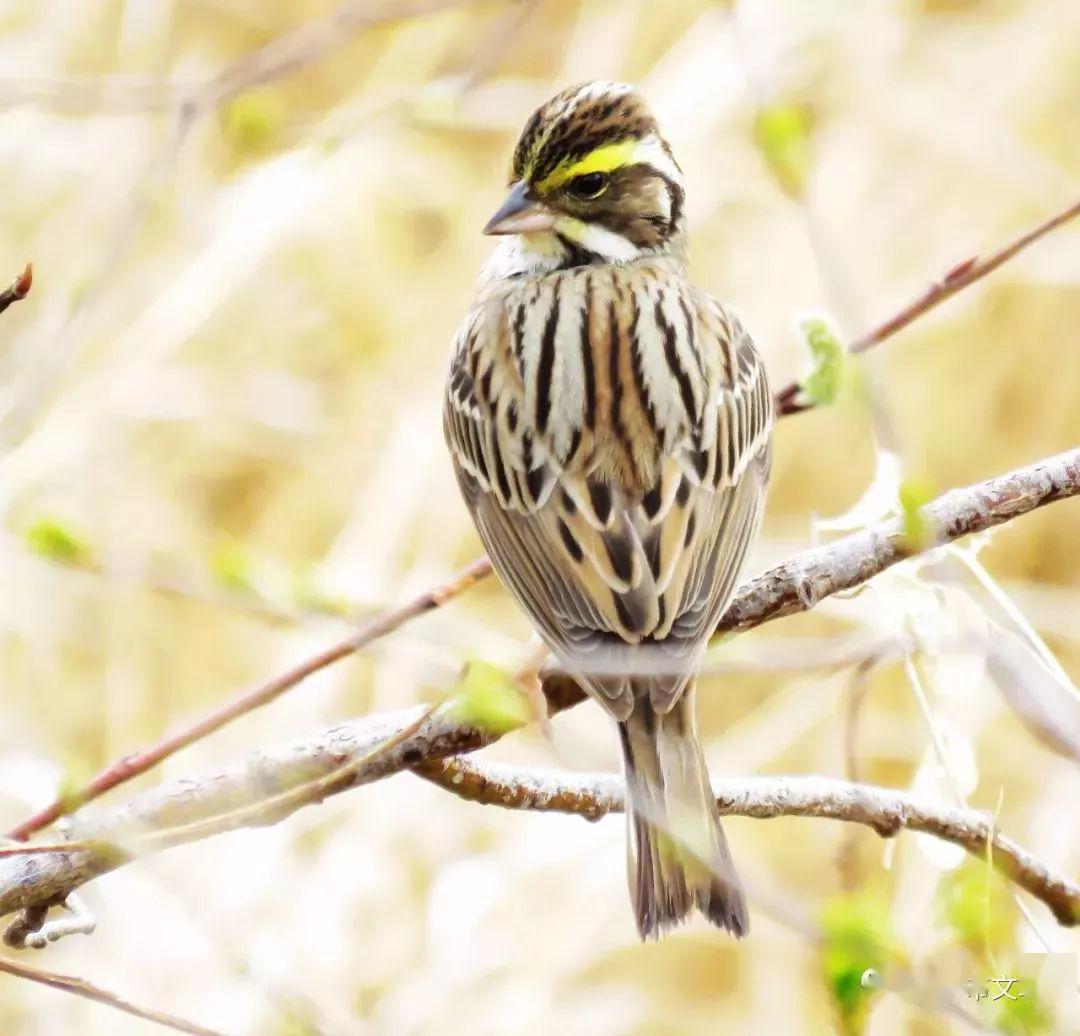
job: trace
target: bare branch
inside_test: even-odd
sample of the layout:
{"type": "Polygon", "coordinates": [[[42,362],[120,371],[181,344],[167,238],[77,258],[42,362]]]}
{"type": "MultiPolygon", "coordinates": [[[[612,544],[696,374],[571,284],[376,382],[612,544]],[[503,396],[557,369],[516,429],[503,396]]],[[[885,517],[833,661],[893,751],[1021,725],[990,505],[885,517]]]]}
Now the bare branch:
{"type": "MultiPolygon", "coordinates": [[[[934,282],[920,295],[892,317],[854,340],[848,348],[851,353],[863,353],[880,344],[962,290],[991,273],[1032,244],[1065,224],[1080,214],[1080,200],[984,258],[973,257],[953,265],[941,280],[934,282]]],[[[775,404],[779,415],[797,413],[811,408],[813,404],[799,399],[800,386],[799,382],[792,382],[776,393],[775,404]]]]}
{"type": "MultiPolygon", "coordinates": [[[[1072,926],[1080,921],[1080,886],[1053,872],[1023,848],[996,830],[991,813],[934,805],[902,792],[817,777],[752,777],[712,781],[721,815],[768,819],[793,816],[826,818],[868,825],[883,837],[892,837],[904,829],[923,832],[960,846],[977,858],[988,859],[1010,879],[1047,905],[1061,925],[1072,926]]],[[[571,813],[594,819],[623,809],[622,781],[610,775],[562,774],[535,768],[526,769],[455,758],[429,761],[416,769],[421,775],[464,799],[514,809],[571,813]]]]}
{"type": "MultiPolygon", "coordinates": [[[[314,673],[352,654],[416,617],[444,604],[492,573],[487,558],[480,558],[447,585],[436,588],[402,607],[378,615],[358,631],[280,675],[244,691],[213,712],[185,728],[140,751],[115,761],[77,792],[55,801],[8,832],[6,836],[20,841],[109,790],[150,769],[172,755],[244,715],[266,705],[314,673]]],[[[982,261],[969,260],[956,266],[940,284],[932,286],[923,297],[857,341],[852,348],[861,352],[887,338],[939,303],[993,270],[1031,243],[1068,221],[1080,211],[1079,202],[982,261]]],[[[904,556],[894,535],[886,531],[885,558],[870,574],[860,575],[861,555],[855,556],[855,568],[846,572],[847,583],[830,588],[828,573],[817,587],[810,570],[789,595],[777,594],[764,583],[771,573],[750,585],[750,592],[772,597],[777,610],[765,617],[769,619],[804,609],[821,597],[858,584],[904,556]]],[[[275,68],[296,59],[297,42],[286,44],[276,40],[252,59],[252,70],[275,68]]],[[[330,20],[354,28],[376,22],[382,15],[354,3],[345,3],[330,20]]],[[[799,388],[795,382],[776,394],[774,403],[780,416],[801,411],[805,406],[797,399],[799,388]]],[[[741,594],[721,621],[718,632],[747,628],[733,611],[740,604],[741,594]]],[[[256,73],[234,71],[219,77],[219,88],[233,89],[234,80],[256,73]]],[[[986,528],[1010,516],[1003,501],[1003,517],[989,523],[986,528]]],[[[384,16],[405,17],[400,9],[384,16]]],[[[425,4],[420,2],[412,12],[419,13],[425,4]]]]}
{"type": "Polygon", "coordinates": [[[207,736],[237,718],[273,701],[283,693],[314,673],[360,650],[385,635],[396,630],[413,618],[440,607],[462,593],[491,572],[490,562],[484,557],[470,565],[451,581],[427,591],[400,607],[380,614],[356,632],[272,679],[252,687],[189,726],[141,751],[121,758],[101,772],[79,791],[55,800],[42,810],[10,831],[6,837],[21,841],[87,802],[129,779],[148,770],[185,747],[207,736]]]}
{"type": "Polygon", "coordinates": [[[195,1036],[224,1036],[219,1032],[162,1012],[137,1006],[113,993],[77,977],[46,971],[0,957],[0,972],[49,986],[105,1005],[125,1013],[173,1030],[195,1036]]]}
{"type": "MultiPolygon", "coordinates": [[[[427,714],[423,708],[376,716],[344,724],[276,750],[253,753],[239,763],[152,789],[113,811],[82,811],[72,819],[71,837],[89,840],[47,850],[29,845],[25,855],[0,854],[0,915],[62,901],[81,885],[145,852],[166,848],[238,826],[277,822],[303,806],[322,801],[326,796],[449,756],[476,750],[496,740],[497,735],[456,720],[453,708],[443,707],[427,714]],[[266,788],[275,788],[275,796],[267,801],[266,788]]],[[[804,552],[742,587],[721,622],[721,630],[744,630],[781,616],[808,609],[826,596],[860,584],[905,557],[901,525],[893,521],[843,538],[827,546],[804,552]]],[[[943,542],[991,527],[1051,502],[1080,494],[1080,453],[1080,448],[938,499],[923,509],[927,525],[943,542]]],[[[474,565],[461,579],[419,599],[397,614],[397,626],[410,614],[433,608],[479,578],[484,569],[474,565]]],[[[573,680],[562,674],[547,674],[543,688],[552,712],[572,706],[583,696],[573,680]]]]}
{"type": "Polygon", "coordinates": [[[279,36],[263,47],[239,59],[216,75],[200,92],[211,105],[219,104],[249,89],[285,77],[320,60],[333,50],[345,44],[353,35],[368,28],[420,17],[451,7],[462,6],[467,0],[417,0],[404,4],[396,0],[373,3],[369,0],[347,0],[324,20],[308,22],[279,36]]]}
{"type": "MultiPolygon", "coordinates": [[[[809,610],[827,596],[852,589],[912,554],[905,547],[905,530],[900,519],[870,527],[813,550],[806,551],[742,586],[717,626],[717,633],[747,630],[769,620],[809,610]]],[[[989,529],[1059,499],[1080,494],[1080,447],[966,488],[952,490],[921,509],[928,533],[937,545],[989,529]]]]}

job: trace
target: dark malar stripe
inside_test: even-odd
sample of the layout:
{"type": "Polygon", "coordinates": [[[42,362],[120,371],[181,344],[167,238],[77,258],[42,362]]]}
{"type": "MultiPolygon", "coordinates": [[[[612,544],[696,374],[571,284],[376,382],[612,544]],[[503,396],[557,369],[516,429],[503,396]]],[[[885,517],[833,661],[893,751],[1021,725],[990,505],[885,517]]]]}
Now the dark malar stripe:
{"type": "Polygon", "coordinates": [[[693,423],[696,419],[696,410],[690,377],[680,364],[676,346],[676,333],[674,327],[668,323],[662,309],[663,296],[659,295],[654,303],[654,313],[657,324],[663,336],[665,357],[670,371],[678,383],[681,399],[689,421],[693,423]]]}
{"type": "Polygon", "coordinates": [[[595,427],[596,409],[595,386],[595,376],[592,347],[590,335],[590,325],[592,306],[592,278],[586,273],[585,282],[584,304],[581,311],[580,344],[584,378],[585,410],[585,425],[592,431],[595,427]]]}
{"type": "Polygon", "coordinates": [[[543,330],[540,355],[537,373],[536,398],[536,426],[540,434],[545,434],[550,415],[551,387],[555,356],[555,340],[558,324],[560,308],[560,298],[557,289],[553,294],[552,304],[543,330]]]}

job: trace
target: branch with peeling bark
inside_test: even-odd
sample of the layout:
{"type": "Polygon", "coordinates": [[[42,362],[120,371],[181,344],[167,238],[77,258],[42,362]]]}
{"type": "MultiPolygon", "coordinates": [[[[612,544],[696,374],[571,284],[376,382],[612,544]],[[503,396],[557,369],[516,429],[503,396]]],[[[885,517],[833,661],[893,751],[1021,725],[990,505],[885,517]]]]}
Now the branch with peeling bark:
{"type": "MultiPolygon", "coordinates": [[[[991,813],[939,806],[898,791],[817,777],[756,777],[714,780],[713,788],[721,815],[771,819],[781,817],[817,817],[862,824],[873,828],[881,837],[892,837],[905,829],[929,834],[960,846],[973,856],[989,859],[1014,882],[1045,903],[1062,925],[1071,926],[1080,921],[1080,885],[1056,874],[1012,840],[998,832],[991,813]]],[[[623,810],[622,781],[609,775],[573,775],[451,758],[426,762],[415,769],[422,776],[467,800],[514,809],[578,814],[592,820],[623,810]]]]}
{"type": "MultiPolygon", "coordinates": [[[[271,824],[330,796],[410,768],[463,794],[483,780],[486,794],[501,804],[540,808],[533,774],[446,764],[440,761],[490,745],[500,735],[461,721],[453,701],[434,709],[424,707],[352,721],[276,749],[247,755],[244,761],[146,791],[116,809],[83,809],[71,818],[68,844],[0,848],[0,916],[62,902],[87,881],[147,854],[237,828],[271,824]]],[[[1080,889],[992,830],[988,817],[973,812],[932,807],[887,790],[794,777],[776,783],[726,782],[716,787],[725,810],[748,816],[812,815],[868,823],[887,834],[906,827],[949,839],[975,853],[986,853],[1010,878],[1044,902],[1063,925],[1080,919],[1080,889]]],[[[911,554],[900,520],[880,524],[795,556],[742,586],[720,623],[720,632],[742,631],[809,608],[830,595],[858,586],[911,554]]],[[[989,529],[1055,501],[1080,495],[1080,452],[1079,448],[941,497],[922,509],[930,547],[989,529]]],[[[562,790],[554,799],[587,816],[614,810],[618,783],[612,778],[544,778],[562,790]]],[[[552,713],[572,706],[582,698],[576,684],[566,675],[550,673],[544,676],[544,691],[552,713]]],[[[28,925],[18,920],[15,929],[24,936],[28,925]]]]}

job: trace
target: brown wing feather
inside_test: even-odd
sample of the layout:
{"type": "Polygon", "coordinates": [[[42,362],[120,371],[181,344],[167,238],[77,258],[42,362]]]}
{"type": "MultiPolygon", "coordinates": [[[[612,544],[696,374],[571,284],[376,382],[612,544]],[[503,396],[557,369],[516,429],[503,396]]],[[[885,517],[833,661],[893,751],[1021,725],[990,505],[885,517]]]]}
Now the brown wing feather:
{"type": "MultiPolygon", "coordinates": [[[[689,291],[681,297],[698,368],[709,389],[700,419],[677,435],[662,428],[653,443],[667,446],[651,463],[656,483],[646,490],[622,482],[598,466],[591,445],[595,429],[584,420],[558,432],[573,448],[559,456],[551,427],[541,436],[526,418],[526,399],[535,408],[535,396],[523,387],[532,373],[516,339],[514,301],[477,309],[460,333],[450,375],[443,423],[465,498],[497,571],[544,639],[618,719],[633,709],[633,693],[626,675],[647,666],[658,671],[650,684],[654,707],[664,712],[677,700],[705,642],[729,598],[760,518],[767,476],[772,407],[764,370],[744,331],[722,307],[689,291]]],[[[582,341],[613,371],[616,348],[632,349],[628,322],[602,322],[589,307],[591,282],[564,287],[563,304],[546,323],[537,322],[552,352],[568,339],[559,320],[570,320],[566,299],[587,300],[577,327],[582,341]]],[[[670,333],[672,306],[640,279],[636,305],[646,316],[654,306],[661,331],[670,333]]],[[[618,356],[621,374],[633,370],[640,400],[650,400],[637,363],[629,354],[618,356]]],[[[601,380],[591,410],[603,410],[620,387],[601,380]]],[[[545,306],[544,291],[529,287],[529,307],[545,306]]],[[[566,359],[548,355],[553,371],[566,369],[566,359]]]]}

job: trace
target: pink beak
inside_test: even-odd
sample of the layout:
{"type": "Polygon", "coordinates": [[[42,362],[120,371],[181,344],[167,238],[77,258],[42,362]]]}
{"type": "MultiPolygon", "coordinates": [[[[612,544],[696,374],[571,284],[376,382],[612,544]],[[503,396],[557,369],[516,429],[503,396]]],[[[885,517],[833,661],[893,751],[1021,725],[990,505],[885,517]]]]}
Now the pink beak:
{"type": "Polygon", "coordinates": [[[530,195],[528,185],[523,181],[518,181],[512,188],[503,204],[483,228],[483,233],[487,235],[500,235],[530,233],[549,231],[554,227],[555,215],[540,202],[530,195]]]}

